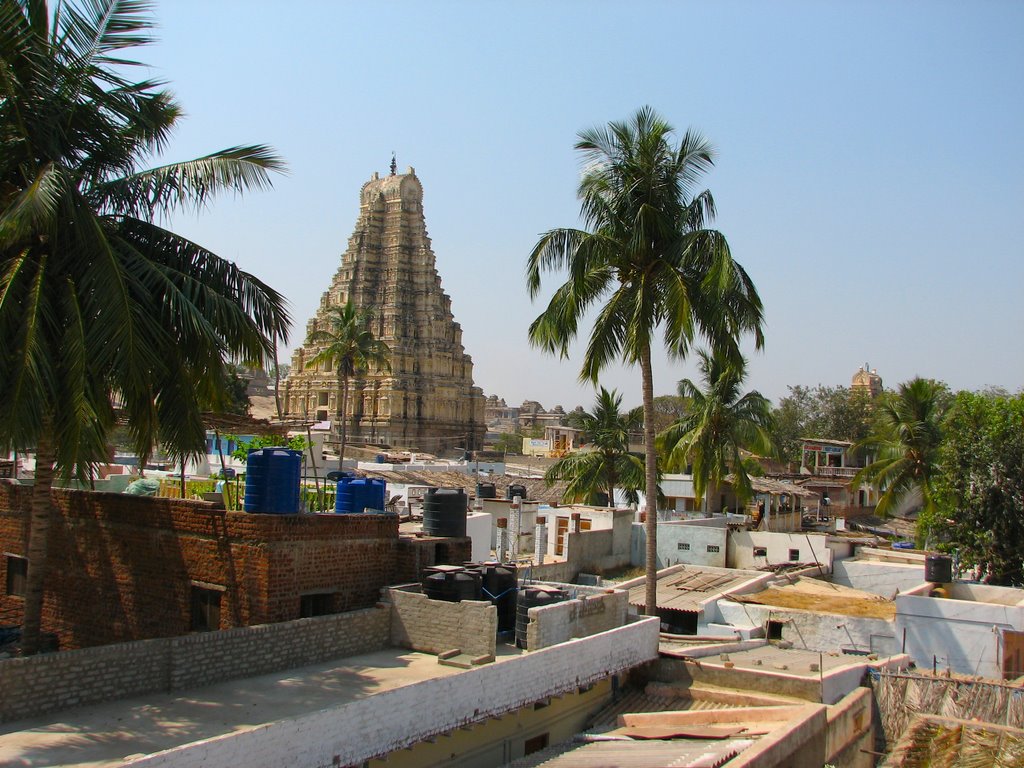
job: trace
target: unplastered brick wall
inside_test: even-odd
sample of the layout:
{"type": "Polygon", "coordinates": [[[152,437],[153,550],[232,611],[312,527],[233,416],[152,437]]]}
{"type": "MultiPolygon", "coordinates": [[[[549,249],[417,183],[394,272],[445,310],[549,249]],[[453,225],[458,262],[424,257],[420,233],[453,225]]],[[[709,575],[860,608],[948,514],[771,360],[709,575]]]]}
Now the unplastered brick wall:
{"type": "Polygon", "coordinates": [[[0,660],[0,721],[8,721],[52,712],[71,707],[149,693],[174,691],[376,651],[388,646],[391,609],[381,604],[370,609],[275,624],[196,634],[184,637],[149,640],[22,658],[0,660]]]}
{"type": "Polygon", "coordinates": [[[391,606],[390,645],[431,653],[440,653],[456,649],[472,657],[494,656],[496,647],[497,612],[494,606],[484,601],[470,601],[452,602],[430,599],[420,592],[403,589],[389,589],[386,594],[391,606]]]}
{"type": "Polygon", "coordinates": [[[249,764],[272,765],[339,766],[357,765],[466,725],[496,717],[542,700],[568,692],[657,659],[659,622],[656,617],[649,617],[617,629],[443,677],[417,682],[305,716],[282,720],[142,757],[127,763],[135,768],[176,768],[182,765],[201,765],[205,768],[232,768],[249,764]]]}
{"type": "MultiPolygon", "coordinates": [[[[97,645],[187,634],[191,628],[191,594],[194,586],[220,591],[219,629],[299,619],[302,596],[314,593],[330,594],[331,610],[342,611],[374,606],[381,587],[394,582],[399,521],[392,515],[255,515],[218,510],[206,502],[55,489],[53,499],[56,510],[49,538],[49,567],[43,611],[43,630],[57,633],[62,650],[97,645]]],[[[27,552],[30,486],[0,485],[0,552],[23,555],[27,552]]],[[[0,614],[13,624],[21,620],[22,599],[4,596],[0,601],[0,614]]]]}
{"type": "Polygon", "coordinates": [[[527,627],[527,646],[531,651],[559,644],[574,638],[586,637],[622,626],[626,623],[628,607],[628,593],[620,590],[613,591],[565,585],[576,593],[576,598],[565,602],[530,608],[528,612],[529,620],[527,627]]]}
{"type": "Polygon", "coordinates": [[[468,538],[408,537],[404,536],[398,539],[395,572],[392,584],[401,584],[419,581],[422,576],[422,570],[431,566],[445,564],[460,565],[472,559],[472,540],[468,538]]]}

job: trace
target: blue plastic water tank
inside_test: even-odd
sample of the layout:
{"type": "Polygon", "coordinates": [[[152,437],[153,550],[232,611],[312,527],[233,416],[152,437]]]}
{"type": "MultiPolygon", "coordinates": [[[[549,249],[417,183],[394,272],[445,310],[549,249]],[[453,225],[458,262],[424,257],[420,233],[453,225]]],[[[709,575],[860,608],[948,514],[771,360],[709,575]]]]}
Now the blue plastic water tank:
{"type": "Polygon", "coordinates": [[[335,513],[360,514],[366,510],[379,511],[384,509],[386,484],[383,479],[371,478],[342,477],[337,483],[335,513]]]}
{"type": "Polygon", "coordinates": [[[294,514],[299,513],[301,505],[300,494],[302,453],[282,447],[269,447],[250,451],[247,460],[244,508],[247,513],[294,514]]]}

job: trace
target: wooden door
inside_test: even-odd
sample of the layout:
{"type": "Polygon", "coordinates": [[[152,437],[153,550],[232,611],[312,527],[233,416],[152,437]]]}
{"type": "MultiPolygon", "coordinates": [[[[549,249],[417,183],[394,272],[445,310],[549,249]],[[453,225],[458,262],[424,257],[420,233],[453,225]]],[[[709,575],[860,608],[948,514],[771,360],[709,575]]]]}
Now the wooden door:
{"type": "Polygon", "coordinates": [[[1009,630],[1002,630],[1003,652],[1003,679],[1014,679],[1024,675],[1024,632],[1009,630]]]}
{"type": "Polygon", "coordinates": [[[569,527],[569,517],[556,517],[556,543],[555,556],[564,556],[565,550],[566,539],[569,527]]]}

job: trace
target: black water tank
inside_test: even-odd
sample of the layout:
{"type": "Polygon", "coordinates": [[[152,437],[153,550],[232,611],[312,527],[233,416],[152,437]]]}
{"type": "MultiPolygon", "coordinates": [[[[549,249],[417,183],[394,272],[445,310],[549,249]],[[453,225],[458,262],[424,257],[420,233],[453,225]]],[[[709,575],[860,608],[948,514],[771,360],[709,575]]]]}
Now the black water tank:
{"type": "Polygon", "coordinates": [[[486,482],[478,482],[476,486],[476,497],[479,499],[496,499],[496,487],[494,483],[486,482]]]}
{"type": "Polygon", "coordinates": [[[950,556],[946,555],[927,555],[925,559],[925,580],[934,583],[949,583],[953,581],[952,572],[952,560],[950,556]]]}
{"type": "Polygon", "coordinates": [[[467,563],[467,571],[477,571],[481,576],[481,599],[489,600],[497,609],[497,629],[498,633],[514,631],[516,622],[516,596],[517,578],[515,565],[495,562],[467,563]]]}
{"type": "Polygon", "coordinates": [[[421,584],[422,592],[430,599],[458,602],[462,600],[481,600],[481,590],[482,578],[479,573],[470,571],[458,566],[437,566],[424,569],[421,584]]]}
{"type": "Polygon", "coordinates": [[[463,488],[430,488],[425,493],[423,499],[423,530],[426,535],[444,537],[466,537],[466,520],[468,508],[468,498],[463,488]]]}
{"type": "Polygon", "coordinates": [[[517,600],[515,634],[517,647],[528,650],[527,635],[527,627],[529,623],[529,616],[528,612],[530,608],[562,602],[568,599],[568,595],[566,591],[548,587],[529,586],[518,591],[517,600]]]}
{"type": "Polygon", "coordinates": [[[525,486],[520,484],[512,484],[507,487],[506,496],[506,500],[511,500],[518,495],[523,500],[527,500],[527,490],[525,486]]]}

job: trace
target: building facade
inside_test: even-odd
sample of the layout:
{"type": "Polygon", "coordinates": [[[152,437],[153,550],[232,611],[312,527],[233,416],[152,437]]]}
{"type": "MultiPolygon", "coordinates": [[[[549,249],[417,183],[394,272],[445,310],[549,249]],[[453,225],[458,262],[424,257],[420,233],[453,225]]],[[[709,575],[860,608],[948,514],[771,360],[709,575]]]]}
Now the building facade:
{"type": "Polygon", "coordinates": [[[351,379],[347,409],[349,442],[410,446],[437,453],[456,447],[480,448],[485,429],[483,392],[473,384],[472,358],[464,351],[461,328],[453,317],[450,298],[443,290],[425,224],[422,186],[411,167],[403,174],[392,173],[382,178],[375,173],[361,190],[359,217],[345,253],[315,316],[307,324],[306,344],[295,350],[285,389],[286,417],[322,421],[335,419],[338,386],[336,372],[327,364],[307,369],[307,364],[320,350],[308,341],[310,333],[327,326],[328,308],[345,304],[349,300],[372,313],[371,331],[390,347],[390,370],[372,367],[351,379]]]}

